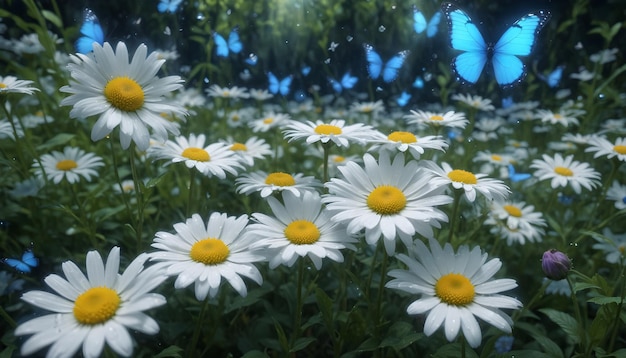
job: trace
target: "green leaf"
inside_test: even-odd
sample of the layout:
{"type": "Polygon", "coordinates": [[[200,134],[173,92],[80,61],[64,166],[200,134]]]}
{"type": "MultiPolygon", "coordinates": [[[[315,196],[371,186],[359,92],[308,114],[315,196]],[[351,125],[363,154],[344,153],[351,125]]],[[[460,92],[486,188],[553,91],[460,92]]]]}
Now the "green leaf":
{"type": "Polygon", "coordinates": [[[323,290],[318,287],[315,291],[316,302],[320,311],[322,318],[328,332],[333,332],[334,330],[333,316],[333,312],[332,308],[333,304],[332,300],[323,290]]]}
{"type": "Polygon", "coordinates": [[[580,343],[580,334],[583,332],[579,332],[578,328],[578,324],[576,320],[569,314],[552,309],[546,308],[539,310],[560,327],[575,343],[580,343]]]}
{"type": "Polygon", "coordinates": [[[285,333],[282,327],[279,322],[274,319],[274,324],[275,330],[278,336],[279,341],[281,346],[285,351],[289,351],[289,343],[285,333]]]}
{"type": "Polygon", "coordinates": [[[46,10],[41,10],[42,14],[44,18],[53,24],[57,27],[61,29],[63,28],[63,25],[61,19],[54,14],[53,12],[46,10]]]}
{"type": "Polygon", "coordinates": [[[594,303],[601,305],[612,304],[612,303],[617,304],[618,304],[622,303],[623,299],[620,297],[599,296],[588,299],[587,302],[594,303]]]}
{"type": "Polygon", "coordinates": [[[400,350],[410,345],[414,342],[424,337],[424,333],[419,333],[415,331],[413,326],[406,322],[395,322],[389,329],[386,335],[380,344],[380,347],[391,347],[397,350],[400,350]]]}
{"type": "Polygon", "coordinates": [[[305,348],[310,344],[316,341],[318,339],[314,337],[301,337],[296,340],[293,346],[289,351],[291,353],[296,352],[305,348]]]}
{"type": "Polygon", "coordinates": [[[242,358],[268,358],[269,356],[263,352],[258,350],[251,350],[253,351],[249,351],[242,356],[242,358]]]}
{"type": "Polygon", "coordinates": [[[75,137],[75,135],[74,134],[64,133],[60,133],[55,136],[46,142],[38,146],[36,150],[44,152],[54,147],[62,145],[67,143],[75,137]]]}
{"type": "MultiPolygon", "coordinates": [[[[456,358],[460,357],[460,353],[462,348],[460,343],[453,343],[451,344],[447,344],[439,348],[433,355],[433,357],[438,358],[456,358]]],[[[475,351],[468,347],[466,347],[465,352],[465,358],[477,358],[479,357],[475,351]]]]}
{"type": "Polygon", "coordinates": [[[173,345],[162,350],[161,352],[154,356],[154,358],[160,358],[173,357],[178,358],[182,357],[181,353],[185,350],[177,346],[173,345]]]}
{"type": "Polygon", "coordinates": [[[361,343],[361,344],[356,350],[356,351],[361,352],[365,352],[372,351],[378,348],[379,346],[379,340],[373,337],[372,337],[361,343]]]}
{"type": "Polygon", "coordinates": [[[508,357],[523,358],[548,358],[551,356],[542,352],[531,350],[513,350],[515,351],[510,351],[506,353],[507,358],[508,357]]]}

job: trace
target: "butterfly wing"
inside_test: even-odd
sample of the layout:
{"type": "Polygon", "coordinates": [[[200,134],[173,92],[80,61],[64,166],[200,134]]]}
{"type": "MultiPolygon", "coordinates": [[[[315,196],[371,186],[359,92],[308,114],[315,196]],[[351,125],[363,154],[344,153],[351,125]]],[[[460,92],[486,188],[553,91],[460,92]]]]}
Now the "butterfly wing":
{"type": "Polygon", "coordinates": [[[383,62],[379,54],[374,50],[372,46],[368,44],[364,44],[364,47],[366,55],[366,59],[368,63],[367,69],[371,79],[376,79],[380,76],[383,66],[383,62]]]}
{"type": "Polygon", "coordinates": [[[256,66],[256,65],[258,62],[258,56],[251,52],[245,60],[246,63],[251,66],[256,66]]]}
{"type": "Polygon", "coordinates": [[[424,86],[424,81],[422,77],[418,76],[417,76],[412,86],[415,88],[422,89],[424,86]]]}
{"type": "Polygon", "coordinates": [[[281,95],[285,96],[289,94],[290,90],[290,88],[293,77],[291,75],[289,76],[284,78],[280,81],[279,86],[279,91],[281,95]]]}
{"type": "Polygon", "coordinates": [[[343,89],[341,83],[332,78],[329,78],[329,82],[336,93],[341,93],[343,89]]]}
{"type": "Polygon", "coordinates": [[[311,71],[311,67],[309,66],[304,66],[303,68],[302,66],[301,72],[303,76],[307,76],[309,75],[311,71]]]}
{"type": "Polygon", "coordinates": [[[390,59],[385,65],[382,75],[384,81],[388,83],[394,81],[397,77],[399,73],[400,68],[402,67],[409,52],[407,51],[401,51],[390,59]]]}
{"type": "Polygon", "coordinates": [[[506,86],[511,85],[521,80],[525,75],[525,64],[516,56],[527,56],[531,53],[536,41],[537,35],[550,18],[550,13],[546,11],[540,11],[525,15],[507,29],[494,46],[492,61],[497,82],[502,86],[506,86]]]}
{"type": "Polygon", "coordinates": [[[561,80],[564,68],[563,66],[558,66],[555,70],[551,72],[545,80],[549,86],[549,87],[553,88],[557,86],[561,80]]]}
{"type": "Polygon", "coordinates": [[[9,266],[23,273],[30,273],[34,267],[38,267],[39,261],[34,255],[30,249],[25,251],[20,261],[20,259],[5,258],[3,261],[9,266]]]}
{"type": "Polygon", "coordinates": [[[350,72],[348,70],[343,76],[341,80],[341,86],[345,89],[351,89],[355,86],[358,81],[358,78],[354,76],[351,76],[350,72]]]}
{"type": "Polygon", "coordinates": [[[75,46],[77,52],[80,53],[85,54],[93,51],[93,43],[97,41],[101,46],[104,42],[104,33],[97,17],[93,11],[85,8],[83,16],[83,22],[80,29],[81,37],[76,41],[75,46]]]}
{"type": "Polygon", "coordinates": [[[455,5],[450,3],[444,3],[441,8],[446,17],[448,25],[450,46],[454,49],[465,52],[453,59],[452,64],[453,69],[462,80],[467,82],[474,83],[477,81],[484,68],[487,61],[487,45],[482,35],[469,16],[462,10],[455,5]]]}
{"type": "Polygon", "coordinates": [[[419,34],[426,30],[426,29],[428,25],[426,20],[425,17],[421,11],[414,6],[413,9],[413,15],[414,23],[413,25],[415,32],[419,34]]]}
{"type": "Polygon", "coordinates": [[[243,46],[238,33],[238,28],[236,27],[231,30],[231,31],[228,38],[228,47],[232,52],[236,54],[241,52],[243,48],[243,46]]]}
{"type": "Polygon", "coordinates": [[[275,94],[277,94],[279,90],[280,83],[279,82],[275,75],[271,72],[268,72],[268,76],[269,86],[268,88],[270,93],[275,94]]]}
{"type": "Polygon", "coordinates": [[[403,91],[396,101],[399,106],[402,107],[406,106],[411,98],[412,96],[408,92],[404,91],[403,91]]]}
{"type": "Polygon", "coordinates": [[[427,26],[426,31],[427,37],[430,38],[434,37],[437,33],[438,31],[438,27],[441,20],[441,12],[437,11],[433,16],[427,26]]]}
{"type": "Polygon", "coordinates": [[[216,47],[216,52],[217,56],[222,57],[228,57],[229,52],[229,48],[228,44],[224,38],[224,37],[217,33],[218,32],[213,32],[213,37],[216,47]]]}
{"type": "Polygon", "coordinates": [[[530,178],[532,174],[526,173],[516,173],[513,165],[509,163],[508,167],[509,175],[509,179],[513,182],[517,182],[525,180],[530,178]]]}

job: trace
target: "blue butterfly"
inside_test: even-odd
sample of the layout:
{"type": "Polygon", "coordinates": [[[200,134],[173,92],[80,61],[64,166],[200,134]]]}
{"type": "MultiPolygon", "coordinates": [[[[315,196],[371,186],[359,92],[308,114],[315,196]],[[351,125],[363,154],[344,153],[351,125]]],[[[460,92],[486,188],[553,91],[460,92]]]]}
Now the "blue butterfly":
{"type": "Polygon", "coordinates": [[[358,77],[352,76],[348,70],[343,76],[340,82],[337,81],[332,78],[328,78],[333,88],[336,93],[341,93],[343,89],[351,89],[355,86],[358,81],[358,77]]]}
{"type": "Polygon", "coordinates": [[[75,43],[75,48],[78,53],[85,54],[93,51],[93,44],[96,43],[103,45],[104,41],[104,35],[103,30],[97,17],[92,10],[86,8],[83,13],[83,22],[80,29],[81,36],[75,43]]]}
{"type": "Polygon", "coordinates": [[[301,70],[301,72],[303,76],[307,76],[309,75],[311,71],[311,67],[309,66],[304,66],[301,70]]]}
{"type": "Polygon", "coordinates": [[[530,178],[532,174],[526,173],[516,173],[515,170],[514,166],[511,164],[508,165],[509,179],[513,182],[517,182],[525,180],[530,178]]]}
{"type": "Polygon", "coordinates": [[[502,107],[503,109],[507,109],[511,107],[515,104],[512,96],[510,96],[502,98],[502,107]]]}
{"type": "Polygon", "coordinates": [[[548,76],[544,76],[538,73],[538,77],[547,83],[549,87],[553,88],[558,86],[559,83],[562,77],[564,66],[558,66],[558,67],[548,74],[548,76]]]}
{"type": "Polygon", "coordinates": [[[251,52],[245,60],[246,63],[251,66],[256,66],[256,65],[258,61],[258,57],[256,54],[252,53],[251,52]]]}
{"type": "Polygon", "coordinates": [[[403,65],[409,51],[402,51],[398,53],[385,63],[384,64],[379,54],[374,50],[372,46],[368,44],[364,44],[364,48],[366,53],[366,58],[368,62],[368,71],[371,78],[375,80],[382,74],[383,80],[388,83],[394,81],[398,76],[399,70],[403,65]]]}
{"type": "Polygon", "coordinates": [[[424,80],[421,76],[417,76],[415,80],[412,85],[415,88],[422,89],[424,86],[424,80]]]}
{"type": "Polygon", "coordinates": [[[442,8],[448,22],[450,46],[454,49],[464,52],[453,59],[452,67],[463,82],[476,83],[487,62],[491,62],[497,83],[501,86],[511,86],[520,82],[526,73],[524,64],[518,56],[528,56],[534,47],[538,33],[550,18],[550,12],[542,10],[525,15],[508,28],[495,44],[487,43],[474,23],[466,13],[455,5],[450,3],[443,3],[442,8]]]}
{"type": "Polygon", "coordinates": [[[293,76],[288,76],[280,80],[271,72],[268,72],[269,88],[269,92],[273,94],[277,94],[279,93],[284,96],[290,93],[290,88],[293,76]]]}
{"type": "Polygon", "coordinates": [[[23,254],[21,259],[17,259],[7,258],[3,259],[3,262],[9,266],[17,270],[22,273],[30,273],[32,269],[38,266],[39,262],[38,258],[35,257],[31,249],[27,249],[23,254]]]}
{"type": "Polygon", "coordinates": [[[437,34],[438,30],[438,26],[441,20],[441,12],[436,12],[431,18],[430,22],[427,22],[425,17],[421,11],[415,6],[413,8],[414,29],[416,33],[420,34],[426,30],[427,37],[429,38],[433,37],[437,34]]]}
{"type": "Polygon", "coordinates": [[[216,46],[217,46],[216,51],[217,56],[222,57],[228,57],[230,51],[236,54],[241,52],[243,48],[238,32],[238,27],[234,27],[231,31],[228,37],[228,41],[225,40],[223,36],[214,31],[213,36],[216,46]]]}
{"type": "Polygon", "coordinates": [[[160,0],[160,2],[157,7],[158,11],[161,13],[168,12],[173,13],[177,11],[179,6],[182,2],[182,0],[160,0]]]}
{"type": "Polygon", "coordinates": [[[403,91],[396,101],[399,106],[402,107],[406,106],[410,100],[412,96],[412,95],[405,91],[403,91]]]}

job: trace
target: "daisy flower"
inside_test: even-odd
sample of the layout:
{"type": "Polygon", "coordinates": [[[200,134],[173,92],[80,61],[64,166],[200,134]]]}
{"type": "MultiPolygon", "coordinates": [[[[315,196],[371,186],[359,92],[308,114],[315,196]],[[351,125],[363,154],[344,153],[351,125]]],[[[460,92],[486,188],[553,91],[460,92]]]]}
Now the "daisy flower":
{"type": "Polygon", "coordinates": [[[459,94],[451,95],[451,99],[458,101],[465,104],[470,107],[482,111],[492,111],[496,108],[491,104],[493,102],[489,99],[485,99],[480,96],[476,96],[459,94]]]}
{"type": "Polygon", "coordinates": [[[361,102],[353,103],[350,107],[350,111],[355,113],[364,114],[375,116],[384,110],[384,106],[382,100],[378,100],[374,102],[361,102]]]}
{"type": "Polygon", "coordinates": [[[594,62],[601,64],[604,64],[612,62],[616,60],[616,55],[621,51],[617,48],[613,48],[611,49],[601,50],[601,51],[594,54],[590,55],[590,59],[593,63],[594,62]]]}
{"type": "Polygon", "coordinates": [[[494,166],[501,167],[506,167],[514,161],[511,155],[506,154],[496,153],[492,153],[489,151],[478,151],[476,155],[473,160],[475,162],[482,162],[490,165],[490,171],[494,169],[494,166]]]}
{"type": "Polygon", "coordinates": [[[556,124],[560,124],[565,127],[569,127],[571,125],[579,125],[579,122],[577,118],[566,111],[557,112],[555,113],[550,110],[538,110],[537,113],[538,118],[544,123],[548,123],[553,125],[556,124]]]}
{"type": "Polygon", "coordinates": [[[19,93],[23,94],[32,95],[35,91],[39,91],[39,89],[29,86],[34,82],[29,80],[19,80],[13,76],[0,76],[0,96],[9,93],[19,93]]]}
{"type": "Polygon", "coordinates": [[[418,239],[409,250],[410,256],[398,253],[397,258],[408,266],[406,270],[400,269],[391,270],[388,274],[395,279],[387,283],[386,287],[421,296],[407,307],[407,314],[416,315],[428,313],[424,325],[424,335],[430,336],[443,325],[446,339],[451,342],[457,337],[460,330],[471,347],[476,348],[482,343],[482,332],[476,317],[506,333],[511,333],[513,320],[500,309],[518,309],[523,306],[519,300],[499,293],[518,287],[514,279],[492,279],[503,263],[497,258],[487,261],[487,253],[481,253],[480,247],[474,247],[471,251],[467,245],[461,245],[455,253],[449,242],[442,248],[436,240],[429,239],[430,250],[418,239]]]}
{"type": "Polygon", "coordinates": [[[42,189],[45,185],[45,181],[41,177],[33,176],[20,182],[13,183],[13,189],[7,192],[15,198],[21,198],[30,196],[32,197],[36,197],[40,189],[42,189]]]}
{"type": "Polygon", "coordinates": [[[378,136],[370,141],[370,142],[374,144],[368,151],[378,151],[385,150],[403,152],[409,152],[415,159],[419,159],[422,154],[424,154],[424,149],[435,149],[444,152],[448,145],[448,143],[440,136],[432,136],[417,137],[414,133],[403,131],[395,131],[386,136],[378,132],[378,136]]]}
{"type": "Polygon", "coordinates": [[[265,100],[273,98],[273,94],[269,93],[268,90],[264,89],[261,90],[257,89],[250,89],[249,93],[249,97],[257,101],[265,101],[265,100]]]}
{"type": "Polygon", "coordinates": [[[331,213],[333,221],[346,224],[348,233],[355,234],[364,229],[366,242],[371,245],[376,244],[382,236],[387,255],[394,255],[397,236],[407,246],[412,246],[413,236],[417,233],[426,237],[433,237],[432,225],[439,228],[441,221],[448,222],[448,217],[434,206],[449,204],[453,198],[441,194],[442,190],[438,187],[431,184],[432,178],[428,171],[418,167],[417,161],[409,161],[406,165],[403,153],[397,153],[392,161],[389,152],[384,151],[379,154],[378,163],[370,153],[363,156],[364,168],[352,162],[338,168],[344,178],[332,178],[330,182],[326,183],[329,193],[322,199],[331,213]]]}
{"type": "Polygon", "coordinates": [[[605,155],[609,158],[617,157],[618,161],[626,162],[626,137],[617,138],[614,143],[611,142],[605,138],[596,136],[589,142],[590,146],[584,152],[596,152],[593,157],[596,158],[605,155]]]}
{"type": "Polygon", "coordinates": [[[317,192],[318,188],[322,188],[322,183],[311,176],[305,176],[300,173],[294,174],[290,174],[282,172],[276,172],[268,173],[261,171],[243,174],[234,181],[237,186],[237,193],[249,195],[256,192],[260,192],[260,197],[265,198],[276,192],[288,191],[298,198],[303,192],[312,191],[317,192]]]}
{"type": "Polygon", "coordinates": [[[148,256],[142,253],[130,263],[123,274],[119,274],[120,254],[120,247],[112,247],[105,265],[98,251],[90,251],[86,257],[87,277],[83,274],[78,266],[70,261],[63,262],[62,267],[65,278],[55,274],[48,275],[44,281],[56,294],[43,291],[28,291],[21,296],[23,300],[41,309],[54,312],[20,324],[15,331],[16,336],[33,335],[22,344],[21,355],[33,354],[42,348],[51,345],[47,353],[47,357],[73,357],[82,344],[82,354],[86,357],[98,357],[102,352],[105,343],[115,352],[122,356],[130,356],[133,352],[133,341],[128,331],[153,335],[159,332],[158,323],[142,312],[166,304],[165,296],[149,292],[162,283],[166,277],[161,270],[155,267],[143,268],[148,256]]]}
{"type": "Polygon", "coordinates": [[[305,123],[292,120],[286,126],[284,131],[285,137],[290,142],[294,140],[305,140],[308,145],[317,142],[325,144],[331,141],[339,147],[349,147],[350,142],[364,144],[373,137],[375,132],[371,126],[360,123],[356,123],[351,125],[346,125],[345,120],[339,119],[332,119],[329,124],[317,119],[317,122],[307,121],[305,123]]]}
{"type": "Polygon", "coordinates": [[[205,146],[205,142],[206,138],[204,134],[196,135],[191,133],[188,138],[181,136],[175,138],[175,141],[169,140],[162,146],[151,146],[148,152],[150,156],[156,159],[166,159],[171,161],[167,164],[182,162],[189,168],[195,168],[203,174],[209,177],[215,176],[221,179],[225,178],[227,172],[233,175],[237,175],[237,168],[243,168],[238,158],[228,145],[221,143],[215,143],[205,146]]]}
{"type": "Polygon", "coordinates": [[[228,88],[226,87],[221,87],[217,85],[211,85],[206,91],[207,95],[211,97],[216,97],[220,98],[233,99],[248,98],[249,94],[247,93],[245,88],[240,88],[236,86],[228,88]]]}
{"type": "Polygon", "coordinates": [[[222,142],[228,145],[230,150],[234,152],[241,162],[246,165],[252,167],[255,159],[265,159],[265,156],[273,155],[270,145],[265,142],[265,140],[253,136],[247,139],[245,143],[237,142],[231,139],[222,142]]]}
{"type": "Polygon", "coordinates": [[[273,128],[280,127],[284,125],[291,117],[287,114],[278,113],[272,112],[268,112],[261,118],[254,120],[252,120],[249,124],[252,129],[254,133],[261,132],[266,132],[273,128]]]}
{"type": "Polygon", "coordinates": [[[465,117],[465,113],[459,112],[449,111],[445,113],[441,113],[427,112],[419,110],[418,111],[410,110],[411,114],[404,117],[407,121],[408,124],[427,125],[437,128],[440,127],[459,128],[463,129],[469,122],[465,117]]]}
{"type": "Polygon", "coordinates": [[[247,296],[247,288],[242,277],[248,277],[261,286],[263,280],[261,274],[253,263],[265,260],[265,257],[250,250],[252,238],[245,235],[245,229],[249,218],[245,215],[238,217],[229,217],[225,214],[217,213],[212,213],[206,223],[199,214],[195,214],[183,223],[174,224],[175,234],[164,232],[157,232],[152,246],[158,250],[149,254],[152,260],[159,261],[157,266],[164,267],[164,272],[169,276],[177,276],[175,283],[175,289],[182,289],[194,283],[196,300],[202,301],[208,296],[215,297],[219,291],[222,279],[226,281],[242,296],[247,296]]]}
{"type": "Polygon", "coordinates": [[[626,249],[626,232],[620,235],[614,234],[610,228],[604,228],[602,234],[603,235],[593,235],[593,238],[598,242],[592,246],[593,248],[604,252],[606,261],[611,264],[626,263],[625,257],[626,249]]]}
{"type": "Polygon", "coordinates": [[[550,179],[552,188],[565,187],[569,184],[577,194],[581,194],[581,187],[591,190],[599,184],[600,174],[590,167],[588,163],[582,163],[573,160],[574,155],[570,155],[564,158],[558,153],[553,157],[543,154],[543,160],[535,159],[530,167],[537,169],[534,174],[540,181],[550,179]]]}
{"type": "Polygon", "coordinates": [[[619,210],[626,209],[626,185],[622,185],[617,182],[619,181],[614,181],[611,186],[608,190],[606,195],[607,195],[606,199],[615,201],[614,206],[619,210]]]}
{"type": "Polygon", "coordinates": [[[291,267],[299,257],[309,257],[318,271],[322,266],[322,260],[326,258],[338,262],[343,262],[344,258],[340,250],[347,249],[356,250],[354,243],[358,241],[345,233],[345,227],[331,221],[326,210],[322,208],[322,203],[318,193],[306,192],[298,197],[289,192],[283,192],[282,196],[284,205],[273,197],[268,198],[268,203],[273,213],[273,217],[260,213],[252,214],[257,223],[249,225],[249,233],[254,239],[255,243],[253,248],[263,250],[269,261],[269,268],[273,269],[282,264],[291,267]]]}
{"type": "Polygon", "coordinates": [[[523,245],[526,241],[535,242],[540,242],[545,232],[543,229],[547,225],[540,212],[535,212],[534,206],[528,205],[524,202],[500,202],[494,201],[491,206],[491,211],[488,217],[484,224],[493,226],[491,233],[499,235],[507,239],[507,243],[510,247],[515,241],[523,245]]]}
{"type": "Polygon", "coordinates": [[[608,119],[602,122],[601,125],[602,131],[601,129],[600,133],[607,133],[605,132],[613,133],[617,133],[621,134],[626,133],[626,121],[625,117],[620,119],[608,119]]]}
{"type": "Polygon", "coordinates": [[[11,138],[9,139],[15,140],[15,135],[17,132],[17,137],[20,138],[24,136],[24,134],[23,130],[20,125],[15,127],[15,132],[14,132],[12,124],[6,119],[0,119],[0,139],[7,138],[11,138]]]}
{"type": "Polygon", "coordinates": [[[68,146],[64,148],[63,152],[53,151],[52,153],[43,155],[40,159],[43,170],[39,162],[34,161],[33,168],[35,171],[35,175],[41,178],[45,176],[56,184],[60,183],[65,178],[71,184],[79,181],[81,176],[90,181],[92,176],[98,176],[96,169],[104,165],[102,158],[92,153],[87,153],[82,149],[68,146]]]}
{"type": "Polygon", "coordinates": [[[71,56],[73,62],[68,66],[71,77],[70,86],[63,86],[60,90],[71,95],[61,101],[61,105],[73,105],[69,115],[73,118],[84,118],[94,115],[100,115],[91,131],[91,140],[96,141],[109,135],[118,125],[120,129],[120,141],[122,148],[127,149],[133,140],[139,150],[144,151],[149,147],[150,137],[147,126],[151,127],[158,141],[166,141],[169,132],[175,135],[180,134],[177,125],[163,117],[162,113],[182,115],[187,114],[181,105],[166,101],[165,96],[182,87],[182,80],[179,76],[155,77],[165,60],[158,60],[158,54],[154,51],[147,57],[147,47],[142,44],[137,48],[130,63],[126,45],[119,41],[114,52],[110,44],[105,42],[103,46],[94,43],[93,54],[88,55],[78,54],[71,56]]]}
{"type": "Polygon", "coordinates": [[[503,201],[510,194],[510,190],[501,180],[488,178],[486,174],[481,173],[475,174],[469,171],[458,169],[453,169],[450,165],[445,162],[441,163],[442,167],[433,162],[428,161],[423,163],[425,168],[435,174],[431,181],[432,185],[439,186],[444,186],[451,184],[454,189],[463,189],[466,199],[471,202],[475,201],[477,191],[484,195],[488,200],[498,200],[503,201]]]}

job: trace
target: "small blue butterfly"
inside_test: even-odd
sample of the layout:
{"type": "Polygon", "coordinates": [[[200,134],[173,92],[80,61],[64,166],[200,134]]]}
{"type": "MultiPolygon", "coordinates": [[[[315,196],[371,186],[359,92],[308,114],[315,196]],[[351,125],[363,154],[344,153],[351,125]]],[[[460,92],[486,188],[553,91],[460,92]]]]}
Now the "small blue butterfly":
{"type": "Polygon", "coordinates": [[[525,180],[530,178],[532,174],[526,173],[516,173],[515,170],[514,166],[511,164],[508,165],[509,179],[513,182],[517,182],[525,180]]]}
{"type": "Polygon", "coordinates": [[[81,36],[75,43],[75,48],[78,53],[85,54],[93,51],[93,44],[96,43],[103,45],[104,41],[104,33],[97,17],[93,11],[87,8],[83,13],[83,22],[80,29],[81,36]]]}
{"type": "Polygon", "coordinates": [[[336,93],[341,93],[343,89],[351,89],[355,86],[358,81],[358,77],[352,76],[348,70],[343,76],[339,82],[332,78],[329,78],[329,82],[330,82],[333,88],[336,93]]]}
{"type": "Polygon", "coordinates": [[[513,106],[514,105],[514,101],[512,96],[510,96],[502,98],[502,107],[503,109],[507,109],[513,106]]]}
{"type": "Polygon", "coordinates": [[[406,106],[410,100],[412,96],[412,95],[405,91],[403,91],[396,101],[399,106],[402,107],[406,106]]]}
{"type": "Polygon", "coordinates": [[[538,77],[548,84],[548,86],[552,88],[557,87],[561,80],[564,68],[564,66],[557,66],[552,72],[547,75],[549,76],[544,76],[538,73],[538,77]]]}
{"type": "Polygon", "coordinates": [[[301,72],[303,76],[307,76],[309,75],[311,71],[311,67],[309,66],[304,66],[303,68],[302,66],[301,72]]]}
{"type": "Polygon", "coordinates": [[[38,266],[39,262],[38,258],[35,257],[31,249],[27,249],[23,254],[21,259],[17,259],[7,258],[3,259],[3,262],[9,266],[17,270],[22,273],[30,273],[32,269],[38,266]]]}
{"type": "Polygon", "coordinates": [[[228,37],[228,41],[221,35],[214,31],[213,34],[213,38],[217,47],[216,48],[216,52],[217,56],[222,57],[228,57],[230,51],[236,54],[241,52],[243,48],[238,32],[238,27],[234,27],[231,31],[228,37]]]}
{"type": "Polygon", "coordinates": [[[414,29],[416,33],[420,34],[426,30],[427,37],[430,38],[434,37],[438,31],[438,26],[441,20],[441,13],[439,11],[434,14],[429,22],[427,22],[425,17],[421,11],[415,6],[413,8],[414,29]]]}
{"type": "Polygon", "coordinates": [[[512,86],[520,82],[526,73],[526,66],[518,56],[527,56],[531,53],[536,41],[539,32],[550,18],[550,12],[542,10],[526,14],[509,27],[495,44],[485,42],[484,38],[470,17],[462,10],[452,3],[442,3],[442,9],[447,19],[449,30],[449,41],[452,48],[463,52],[452,60],[452,67],[463,82],[476,83],[488,61],[492,65],[497,83],[503,87],[512,86]]]}
{"type": "Polygon", "coordinates": [[[424,81],[422,77],[421,76],[417,76],[415,80],[412,85],[415,88],[422,89],[424,86],[424,81]]]}
{"type": "Polygon", "coordinates": [[[258,62],[258,57],[256,54],[252,53],[251,52],[245,60],[246,63],[251,66],[256,66],[256,65],[258,62]]]}
{"type": "Polygon", "coordinates": [[[293,76],[288,76],[280,80],[271,72],[268,72],[269,88],[269,92],[273,94],[277,94],[279,93],[284,96],[290,93],[290,88],[293,76]]]}
{"type": "Polygon", "coordinates": [[[157,7],[158,11],[161,13],[168,12],[173,13],[177,11],[179,6],[182,2],[182,0],[160,0],[160,2],[157,7]]]}
{"type": "Polygon", "coordinates": [[[384,64],[379,54],[374,50],[372,46],[368,44],[364,44],[364,47],[368,64],[368,71],[371,78],[375,80],[382,74],[383,80],[388,83],[394,81],[398,76],[400,68],[402,67],[409,52],[405,50],[398,53],[385,63],[384,64]]]}

